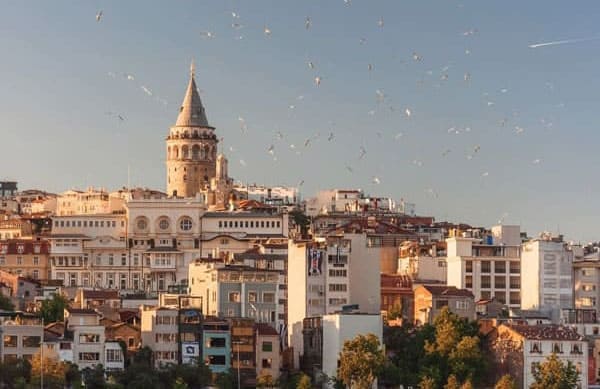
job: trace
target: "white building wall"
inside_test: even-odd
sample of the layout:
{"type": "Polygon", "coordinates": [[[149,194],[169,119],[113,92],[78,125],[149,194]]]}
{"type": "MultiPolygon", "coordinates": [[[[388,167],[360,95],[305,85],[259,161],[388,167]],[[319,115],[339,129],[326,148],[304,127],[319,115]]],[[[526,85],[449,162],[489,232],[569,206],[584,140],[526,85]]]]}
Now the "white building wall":
{"type": "Polygon", "coordinates": [[[586,341],[543,340],[543,341],[525,339],[523,343],[524,362],[523,365],[524,388],[529,388],[535,381],[533,374],[533,369],[532,364],[545,362],[548,357],[552,355],[552,350],[553,344],[557,343],[562,344],[563,352],[558,354],[559,359],[564,363],[568,361],[572,362],[579,372],[580,384],[579,388],[584,389],[588,389],[588,345],[586,341]],[[533,341],[541,343],[541,353],[532,353],[531,350],[533,341]],[[575,354],[571,352],[573,344],[577,344],[581,353],[575,354]]]}
{"type": "MultiPolygon", "coordinates": [[[[350,340],[360,334],[364,335],[371,334],[375,334],[382,344],[382,338],[383,324],[381,315],[377,314],[339,314],[334,314],[324,315],[322,320],[323,330],[323,358],[322,365],[323,373],[330,377],[335,377],[337,374],[337,363],[345,341],[350,340]]],[[[373,388],[377,388],[376,384],[375,382],[373,388]]]]}
{"type": "Polygon", "coordinates": [[[287,315],[288,321],[288,343],[293,349],[293,361],[295,369],[299,367],[299,358],[304,352],[303,347],[302,324],[304,318],[310,316],[308,306],[307,290],[308,281],[306,249],[306,242],[295,242],[291,239],[288,244],[288,286],[288,311],[287,315]]]}

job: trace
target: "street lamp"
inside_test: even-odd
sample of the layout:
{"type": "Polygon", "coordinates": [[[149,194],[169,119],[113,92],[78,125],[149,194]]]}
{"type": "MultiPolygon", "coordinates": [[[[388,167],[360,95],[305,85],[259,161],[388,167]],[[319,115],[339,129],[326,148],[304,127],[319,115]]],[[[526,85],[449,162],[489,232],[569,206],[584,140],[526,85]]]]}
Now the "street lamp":
{"type": "Polygon", "coordinates": [[[232,345],[233,344],[237,345],[237,385],[238,389],[242,388],[241,387],[240,374],[240,345],[243,344],[247,344],[247,342],[241,340],[239,341],[232,341],[232,345]]]}

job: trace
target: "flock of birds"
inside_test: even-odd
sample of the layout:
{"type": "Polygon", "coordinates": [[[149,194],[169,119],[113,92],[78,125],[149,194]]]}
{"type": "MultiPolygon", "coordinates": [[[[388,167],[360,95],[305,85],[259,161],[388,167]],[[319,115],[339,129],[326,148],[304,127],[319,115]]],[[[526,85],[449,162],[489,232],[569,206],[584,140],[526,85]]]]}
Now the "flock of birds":
{"type": "MultiPolygon", "coordinates": [[[[384,91],[380,89],[375,89],[375,102],[378,108],[387,104],[386,109],[392,112],[399,112],[403,120],[411,120],[415,113],[413,107],[403,107],[399,109],[392,104],[384,91]]],[[[109,72],[108,76],[112,78],[122,77],[126,80],[134,83],[146,95],[165,105],[169,102],[153,92],[147,85],[138,82],[133,74],[127,73],[109,72]]],[[[417,80],[417,84],[424,84],[426,77],[428,81],[438,79],[432,84],[439,87],[443,86],[450,78],[449,65],[442,68],[438,76],[433,70],[426,70],[422,79],[417,80]]],[[[322,135],[318,133],[304,139],[302,143],[287,142],[287,148],[298,156],[320,139],[322,135]]],[[[275,162],[279,152],[285,150],[279,145],[285,141],[285,137],[281,130],[276,130],[274,141],[267,146],[266,152],[275,162]]],[[[354,158],[344,164],[344,169],[350,174],[354,173],[354,166],[369,156],[366,145],[359,145],[354,158]]],[[[233,11],[231,15],[231,28],[234,32],[236,40],[243,40],[246,29],[238,12],[233,11]]],[[[306,61],[306,65],[312,73],[312,83],[314,88],[319,88],[328,80],[318,73],[318,68],[315,59],[306,61]]],[[[511,127],[515,135],[521,135],[526,131],[524,127],[516,123],[512,124],[518,112],[501,119],[498,124],[501,127],[511,127]]],[[[600,37],[592,37],[530,44],[528,47],[532,49],[549,46],[581,42],[589,40],[600,39],[600,37]]],[[[473,161],[482,151],[482,147],[479,143],[469,147],[465,153],[465,158],[473,161]]],[[[449,135],[469,134],[472,130],[467,126],[451,126],[446,130],[449,135]]],[[[424,55],[414,50],[410,56],[404,62],[425,63],[424,55]]],[[[330,128],[323,138],[328,142],[334,142],[336,138],[335,123],[330,123],[330,128]]],[[[492,95],[484,92],[485,107],[494,107],[496,103],[492,95]]],[[[122,113],[109,111],[105,113],[123,123],[127,117],[122,113]]],[[[268,40],[275,33],[269,25],[265,24],[262,28],[262,33],[268,40]]],[[[471,28],[460,33],[465,37],[473,37],[479,35],[479,29],[471,28]]],[[[305,97],[300,94],[287,108],[293,112],[305,97]]],[[[248,125],[245,119],[239,115],[238,120],[242,134],[248,133],[248,125]]],[[[203,39],[215,39],[217,35],[214,31],[201,31],[199,35],[203,39]]],[[[423,189],[426,195],[437,198],[440,192],[434,188],[423,189]]],[[[304,28],[309,31],[313,26],[313,20],[307,15],[304,19],[304,28]]],[[[379,174],[373,174],[370,181],[372,185],[378,185],[383,181],[379,174]]],[[[450,148],[445,148],[440,154],[443,159],[457,151],[450,148]]],[[[462,81],[468,84],[473,80],[470,72],[463,72],[462,81]]],[[[381,29],[385,27],[385,18],[381,17],[375,21],[376,27],[381,29]]],[[[421,167],[426,163],[420,159],[413,159],[410,163],[417,167],[421,167]]],[[[542,119],[541,124],[548,129],[553,125],[552,120],[542,119]]],[[[482,181],[491,175],[490,171],[482,170],[479,177],[482,181]]],[[[96,15],[96,22],[101,23],[105,15],[101,9],[96,15]]],[[[375,63],[368,63],[366,67],[367,72],[373,72],[375,68],[375,63]]],[[[404,135],[401,131],[392,136],[395,141],[401,140],[404,135]]],[[[542,158],[535,158],[530,162],[535,165],[542,163],[542,158]]],[[[501,88],[496,95],[502,95],[509,92],[507,88],[501,88]]],[[[239,163],[243,168],[248,165],[244,159],[239,159],[239,163]]],[[[361,46],[367,43],[366,38],[360,38],[358,42],[361,46]]],[[[471,55],[471,50],[467,48],[463,51],[466,56],[471,55]]],[[[352,0],[343,0],[345,5],[350,6],[352,0]]],[[[375,115],[377,110],[369,110],[368,115],[375,115]]],[[[504,213],[499,221],[504,220],[508,214],[504,213]]],[[[303,178],[297,185],[301,187],[304,183],[303,178]]],[[[382,132],[376,132],[379,138],[383,137],[382,132]]],[[[235,152],[235,148],[231,146],[228,151],[235,152]]],[[[553,88],[552,84],[548,83],[547,88],[553,88]]]]}

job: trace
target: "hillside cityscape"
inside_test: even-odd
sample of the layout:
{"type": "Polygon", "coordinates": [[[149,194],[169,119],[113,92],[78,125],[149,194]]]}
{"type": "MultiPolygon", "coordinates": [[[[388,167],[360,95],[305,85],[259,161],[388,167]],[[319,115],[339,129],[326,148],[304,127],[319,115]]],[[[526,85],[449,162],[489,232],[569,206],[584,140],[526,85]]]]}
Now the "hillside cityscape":
{"type": "MultiPolygon", "coordinates": [[[[504,8],[467,2],[447,5],[407,5],[406,15],[431,15],[432,21],[400,20],[403,10],[397,3],[342,0],[333,3],[274,4],[261,0],[256,4],[203,4],[167,5],[106,2],[103,9],[85,3],[64,8],[64,19],[47,5],[6,4],[6,50],[14,53],[1,64],[7,87],[1,95],[0,205],[0,388],[187,389],[222,388],[575,389],[600,389],[600,241],[595,241],[598,183],[588,172],[596,161],[594,133],[574,151],[560,126],[573,127],[573,139],[590,131],[587,101],[598,102],[583,86],[594,83],[572,76],[581,97],[557,80],[568,73],[549,52],[596,44],[597,36],[534,40],[513,52],[524,53],[522,66],[509,57],[504,64],[487,46],[497,44],[501,53],[518,33],[536,36],[566,27],[537,26],[530,4],[518,15],[499,16],[503,24],[515,19],[515,31],[507,32],[490,18],[504,8]],[[139,73],[112,69],[100,78],[63,75],[64,70],[95,72],[100,64],[117,69],[139,66],[139,73]],[[54,71],[59,85],[56,99],[44,99],[45,88],[29,85],[52,76],[54,71]],[[394,40],[406,25],[420,27],[409,47],[394,40]],[[26,62],[39,54],[53,63],[29,75],[26,62]],[[165,70],[152,87],[140,79],[165,70]],[[29,12],[37,31],[28,33],[23,26],[29,12]],[[303,70],[301,87],[294,72],[291,57],[303,70]],[[167,94],[171,87],[177,90],[177,104],[167,94]],[[180,30],[190,28],[193,46],[180,30]],[[49,131],[35,122],[49,120],[49,131]],[[527,67],[544,63],[544,71],[527,67]],[[239,60],[223,61],[235,52],[239,60]],[[494,83],[504,76],[506,87],[494,83]]],[[[577,72],[582,75],[597,59],[591,55],[577,72]]],[[[546,18],[559,18],[560,7],[548,7],[546,18]]],[[[564,15],[582,21],[581,31],[590,23],[584,15],[564,15]]]]}

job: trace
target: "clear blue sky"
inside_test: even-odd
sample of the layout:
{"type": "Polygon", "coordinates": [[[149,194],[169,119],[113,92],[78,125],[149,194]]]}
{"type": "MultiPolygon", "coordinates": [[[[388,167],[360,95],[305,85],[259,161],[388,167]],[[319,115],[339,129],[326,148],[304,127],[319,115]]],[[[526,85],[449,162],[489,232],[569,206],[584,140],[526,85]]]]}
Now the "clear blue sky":
{"type": "Polygon", "coordinates": [[[573,3],[554,1],[399,1],[353,0],[349,6],[343,0],[271,1],[136,1],[4,1],[0,15],[0,167],[0,176],[18,180],[21,188],[41,188],[58,192],[74,187],[101,186],[111,189],[126,185],[129,165],[132,184],[165,189],[164,139],[175,118],[186,86],[190,59],[196,58],[197,79],[210,122],[224,139],[220,146],[230,160],[230,175],[245,182],[294,185],[304,179],[303,194],[308,197],[321,187],[360,187],[367,192],[415,201],[419,214],[489,226],[504,216],[504,223],[521,224],[530,234],[559,229],[571,239],[585,241],[598,238],[600,180],[595,176],[600,165],[598,121],[600,40],[530,49],[529,44],[557,40],[600,36],[600,3],[591,0],[573,3]],[[94,18],[99,9],[105,14],[98,24],[94,18]],[[242,132],[239,116],[245,120],[248,131],[242,132]],[[203,38],[203,30],[214,33],[213,39],[203,38]],[[272,143],[277,161],[266,151],[272,143]],[[323,78],[320,87],[313,85],[315,76],[323,78]],[[266,25],[272,32],[271,37],[262,33],[266,25]],[[423,58],[413,61],[413,51],[423,58]],[[306,16],[313,22],[305,29],[306,16]],[[362,146],[367,153],[359,160],[362,146]]]}

